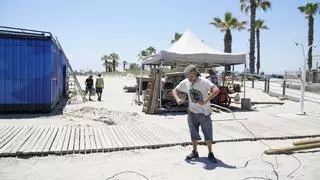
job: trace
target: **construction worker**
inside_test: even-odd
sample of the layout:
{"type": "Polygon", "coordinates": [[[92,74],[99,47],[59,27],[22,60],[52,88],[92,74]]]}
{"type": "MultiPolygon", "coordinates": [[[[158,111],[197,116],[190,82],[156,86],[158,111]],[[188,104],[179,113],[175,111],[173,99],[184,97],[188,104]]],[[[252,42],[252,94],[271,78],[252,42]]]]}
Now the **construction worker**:
{"type": "Polygon", "coordinates": [[[93,89],[93,82],[94,84],[93,80],[93,76],[91,74],[85,81],[86,91],[85,89],[85,94],[86,96],[88,92],[89,94],[89,101],[92,101],[91,96],[94,92],[93,89]]]}
{"type": "Polygon", "coordinates": [[[101,74],[98,74],[98,77],[96,79],[96,84],[95,84],[97,96],[98,96],[97,100],[100,101],[101,101],[102,91],[104,87],[104,82],[102,76],[101,78],[101,74]]]}

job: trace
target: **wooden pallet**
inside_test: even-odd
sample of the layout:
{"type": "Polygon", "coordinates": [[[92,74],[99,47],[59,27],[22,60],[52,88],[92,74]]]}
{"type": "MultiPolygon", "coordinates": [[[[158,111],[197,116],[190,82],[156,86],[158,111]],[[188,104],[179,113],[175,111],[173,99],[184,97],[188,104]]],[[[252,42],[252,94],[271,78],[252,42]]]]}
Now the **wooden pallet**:
{"type": "Polygon", "coordinates": [[[161,75],[161,71],[159,68],[155,68],[151,70],[151,75],[150,73],[151,78],[150,78],[148,83],[147,94],[144,99],[142,112],[143,111],[147,114],[152,114],[156,113],[159,105],[159,100],[160,94],[159,96],[160,90],[161,75]]]}

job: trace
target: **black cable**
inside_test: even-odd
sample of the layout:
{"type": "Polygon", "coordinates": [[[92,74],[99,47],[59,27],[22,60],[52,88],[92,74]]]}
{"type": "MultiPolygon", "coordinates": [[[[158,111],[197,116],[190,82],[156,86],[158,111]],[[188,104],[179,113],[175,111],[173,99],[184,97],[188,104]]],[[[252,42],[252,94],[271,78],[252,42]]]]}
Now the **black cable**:
{"type": "Polygon", "coordinates": [[[117,176],[121,174],[131,173],[136,174],[144,178],[145,179],[149,180],[149,178],[142,174],[134,171],[122,171],[118,173],[117,173],[110,177],[105,180],[108,180],[117,176]]]}
{"type": "MultiPolygon", "coordinates": [[[[252,131],[251,131],[241,122],[237,120],[234,114],[230,109],[219,106],[220,105],[210,104],[212,105],[225,110],[231,113],[232,113],[234,119],[244,127],[254,138],[257,138],[252,131]]],[[[272,163],[268,161],[264,161],[262,160],[262,156],[265,154],[263,152],[260,157],[260,159],[261,161],[267,163],[271,165],[275,174],[277,178],[277,180],[279,180],[279,176],[272,163]]],[[[291,172],[291,173],[286,176],[289,177],[294,173],[300,168],[302,164],[300,160],[295,156],[291,154],[291,156],[295,158],[299,163],[298,167],[291,172]]],[[[261,140],[259,140],[260,142],[271,149],[272,149],[270,145],[266,143],[261,140]]],[[[278,168],[278,163],[277,156],[273,156],[275,157],[276,164],[278,168]]],[[[251,160],[247,161],[246,165],[245,166],[246,168],[247,163],[251,160]]]]}

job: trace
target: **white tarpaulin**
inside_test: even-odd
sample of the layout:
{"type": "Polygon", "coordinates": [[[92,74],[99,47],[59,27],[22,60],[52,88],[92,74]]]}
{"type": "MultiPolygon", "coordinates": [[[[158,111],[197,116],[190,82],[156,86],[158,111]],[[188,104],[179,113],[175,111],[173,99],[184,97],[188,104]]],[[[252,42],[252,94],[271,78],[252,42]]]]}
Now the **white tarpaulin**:
{"type": "Polygon", "coordinates": [[[228,65],[245,64],[246,60],[246,54],[228,53],[220,52],[212,48],[204,43],[195,36],[188,30],[180,38],[177,42],[173,43],[171,47],[167,50],[160,51],[160,53],[150,56],[146,59],[142,61],[142,64],[151,64],[156,65],[162,63],[163,65],[180,64],[190,64],[190,63],[208,67],[224,65],[228,65]]]}

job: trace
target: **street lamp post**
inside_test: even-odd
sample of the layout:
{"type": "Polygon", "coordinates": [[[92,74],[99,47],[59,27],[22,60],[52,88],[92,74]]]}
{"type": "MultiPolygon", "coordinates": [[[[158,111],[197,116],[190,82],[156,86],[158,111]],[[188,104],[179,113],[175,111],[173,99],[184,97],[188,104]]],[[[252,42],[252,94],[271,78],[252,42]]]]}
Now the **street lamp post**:
{"type": "MultiPolygon", "coordinates": [[[[305,90],[306,74],[306,68],[307,58],[305,54],[305,49],[303,45],[304,44],[298,43],[296,41],[296,46],[300,45],[302,49],[304,61],[303,63],[301,79],[301,86],[300,103],[300,112],[297,114],[301,115],[305,115],[304,108],[304,100],[305,90]]],[[[306,51],[310,51],[308,50],[312,47],[316,47],[313,45],[309,45],[306,49],[306,51]]]]}

